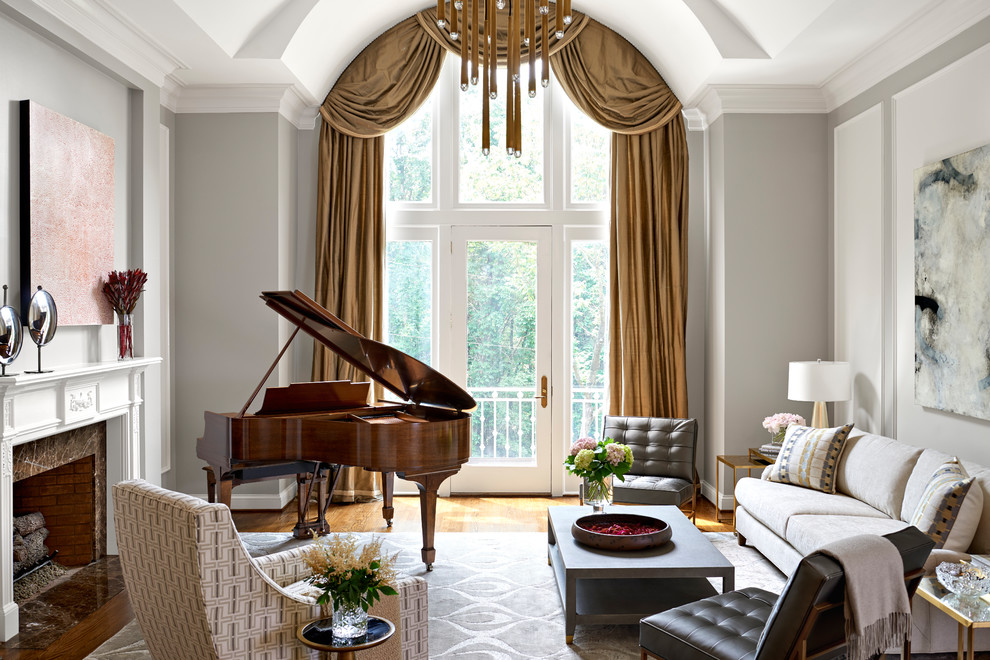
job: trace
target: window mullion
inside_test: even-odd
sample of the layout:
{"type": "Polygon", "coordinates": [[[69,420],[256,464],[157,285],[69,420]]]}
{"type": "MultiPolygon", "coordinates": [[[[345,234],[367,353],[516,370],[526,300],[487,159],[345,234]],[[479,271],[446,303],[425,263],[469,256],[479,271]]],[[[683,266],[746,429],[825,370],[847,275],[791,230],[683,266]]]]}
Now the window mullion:
{"type": "Polygon", "coordinates": [[[459,161],[458,148],[459,125],[458,90],[454,77],[457,72],[452,63],[457,58],[447,55],[442,75],[437,84],[440,110],[435,121],[434,133],[438,157],[434,164],[434,172],[438,193],[438,209],[448,211],[455,206],[457,193],[459,161]]]}

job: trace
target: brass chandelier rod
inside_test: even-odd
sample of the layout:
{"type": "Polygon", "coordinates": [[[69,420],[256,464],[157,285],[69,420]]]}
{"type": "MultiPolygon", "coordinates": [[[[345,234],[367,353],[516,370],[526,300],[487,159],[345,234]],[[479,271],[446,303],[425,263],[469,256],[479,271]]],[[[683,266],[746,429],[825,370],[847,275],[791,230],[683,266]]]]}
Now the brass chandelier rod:
{"type": "Polygon", "coordinates": [[[522,75],[522,49],[526,47],[528,70],[528,96],[536,97],[536,67],[538,52],[542,68],[541,84],[545,89],[549,84],[549,32],[550,4],[555,5],[555,39],[562,39],[573,18],[570,0],[452,0],[448,13],[446,0],[437,0],[437,26],[448,33],[452,41],[460,41],[460,88],[466,92],[469,85],[477,85],[480,79],[482,83],[482,151],[486,157],[490,154],[491,140],[490,101],[498,98],[498,79],[499,26],[504,24],[506,36],[503,45],[506,66],[505,89],[506,126],[505,144],[507,156],[519,158],[522,154],[522,75]],[[539,32],[536,26],[539,14],[539,32]],[[500,20],[500,14],[507,14],[500,20]]]}

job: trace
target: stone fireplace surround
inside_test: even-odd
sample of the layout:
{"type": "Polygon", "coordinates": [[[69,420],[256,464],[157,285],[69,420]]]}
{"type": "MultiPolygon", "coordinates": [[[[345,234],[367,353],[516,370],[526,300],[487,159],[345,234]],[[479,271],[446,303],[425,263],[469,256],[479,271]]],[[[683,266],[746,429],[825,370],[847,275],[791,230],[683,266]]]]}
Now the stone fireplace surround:
{"type": "Polygon", "coordinates": [[[48,535],[44,545],[58,552],[57,562],[65,566],[86,565],[106,554],[106,465],[105,456],[106,422],[98,422],[13,447],[13,513],[15,517],[36,512],[43,514],[48,535]]]}
{"type": "MultiPolygon", "coordinates": [[[[107,515],[106,545],[108,555],[117,553],[110,498],[111,486],[119,481],[141,477],[141,458],[144,450],[143,413],[144,373],[148,367],[159,362],[160,358],[140,358],[131,360],[62,367],[56,367],[52,373],[0,377],[0,530],[11,530],[13,523],[13,447],[102,421],[106,421],[106,480],[108,500],[105,504],[107,515]]],[[[13,571],[12,536],[8,533],[0,536],[0,641],[6,641],[19,632],[18,606],[13,602],[13,571]]]]}

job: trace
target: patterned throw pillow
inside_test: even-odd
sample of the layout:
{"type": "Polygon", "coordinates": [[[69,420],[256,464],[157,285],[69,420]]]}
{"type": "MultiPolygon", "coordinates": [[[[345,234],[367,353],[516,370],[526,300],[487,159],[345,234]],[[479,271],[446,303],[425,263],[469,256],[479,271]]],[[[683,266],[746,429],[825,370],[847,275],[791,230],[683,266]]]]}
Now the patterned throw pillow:
{"type": "Polygon", "coordinates": [[[968,477],[960,464],[954,460],[942,464],[931,477],[911,519],[910,523],[930,536],[935,542],[935,549],[942,548],[956,520],[962,504],[974,481],[974,477],[968,477]]]}
{"type": "Polygon", "coordinates": [[[776,461],[770,471],[769,480],[814,489],[830,494],[835,492],[837,464],[846,440],[854,424],[849,424],[841,427],[820,429],[791,424],[788,428],[776,461]]]}

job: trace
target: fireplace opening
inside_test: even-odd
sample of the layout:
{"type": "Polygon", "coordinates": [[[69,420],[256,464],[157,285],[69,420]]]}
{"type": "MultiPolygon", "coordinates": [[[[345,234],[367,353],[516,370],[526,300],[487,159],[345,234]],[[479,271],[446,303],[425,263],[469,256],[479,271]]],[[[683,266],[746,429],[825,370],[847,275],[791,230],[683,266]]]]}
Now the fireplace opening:
{"type": "Polygon", "coordinates": [[[21,530],[31,533],[23,542],[30,549],[34,545],[27,540],[40,533],[42,528],[48,531],[45,543],[51,551],[57,551],[59,563],[68,566],[85,565],[98,558],[102,554],[96,542],[95,524],[96,516],[94,454],[14,483],[13,514],[15,518],[22,517],[27,518],[27,526],[21,530]]]}
{"type": "Polygon", "coordinates": [[[14,578],[33,568],[42,559],[38,544],[43,544],[45,559],[57,553],[57,563],[67,567],[85,566],[106,555],[106,423],[99,423],[13,447],[13,491],[12,512],[15,520],[14,539],[15,557],[14,578]],[[30,562],[16,561],[29,556],[30,562]]]}

